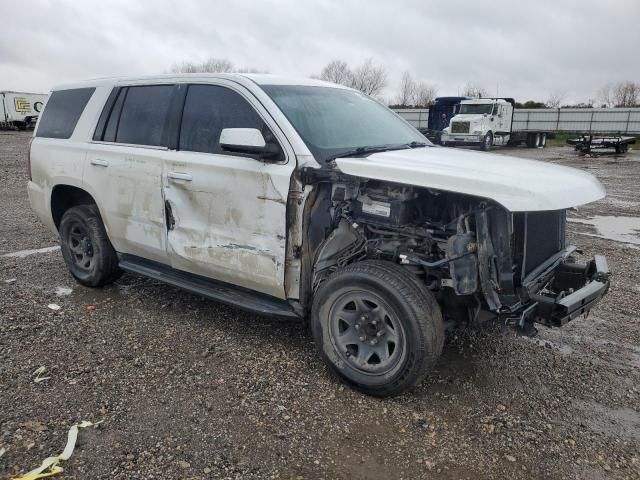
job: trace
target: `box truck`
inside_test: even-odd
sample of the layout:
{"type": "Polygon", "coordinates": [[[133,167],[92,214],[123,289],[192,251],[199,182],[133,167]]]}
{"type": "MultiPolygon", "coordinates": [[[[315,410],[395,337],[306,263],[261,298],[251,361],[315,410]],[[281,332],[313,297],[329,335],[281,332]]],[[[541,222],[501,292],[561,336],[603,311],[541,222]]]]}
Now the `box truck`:
{"type": "Polygon", "coordinates": [[[29,93],[6,91],[0,92],[0,128],[24,129],[34,126],[47,98],[46,94],[29,93]]]}

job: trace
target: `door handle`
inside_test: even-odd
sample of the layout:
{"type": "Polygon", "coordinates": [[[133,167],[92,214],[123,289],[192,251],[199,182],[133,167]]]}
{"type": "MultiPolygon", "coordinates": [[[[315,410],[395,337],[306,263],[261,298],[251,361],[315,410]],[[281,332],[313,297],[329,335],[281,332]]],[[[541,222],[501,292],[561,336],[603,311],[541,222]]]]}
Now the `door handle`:
{"type": "Polygon", "coordinates": [[[109,164],[107,160],[106,160],[95,158],[96,159],[91,159],[90,162],[93,165],[97,166],[108,167],[109,164]]]}
{"type": "Polygon", "coordinates": [[[174,172],[170,172],[166,175],[169,179],[185,181],[192,181],[193,179],[192,175],[188,174],[189,173],[174,172]]]}

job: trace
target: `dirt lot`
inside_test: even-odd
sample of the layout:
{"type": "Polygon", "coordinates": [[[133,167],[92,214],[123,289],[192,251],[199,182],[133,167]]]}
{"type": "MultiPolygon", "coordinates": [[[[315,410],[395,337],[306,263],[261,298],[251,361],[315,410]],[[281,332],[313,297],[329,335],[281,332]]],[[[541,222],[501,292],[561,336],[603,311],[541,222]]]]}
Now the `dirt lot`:
{"type": "Polygon", "coordinates": [[[394,399],[378,400],[355,393],[331,377],[316,355],[310,334],[302,324],[258,317],[128,274],[108,289],[92,290],[77,285],[68,273],[58,250],[18,257],[5,254],[56,245],[57,239],[39,223],[28,207],[24,158],[29,134],[6,132],[0,134],[0,445],[0,478],[7,478],[37,466],[47,456],[61,453],[69,426],[82,420],[103,421],[99,428],[82,430],[76,452],[64,465],[64,478],[90,479],[289,478],[383,479],[392,478],[640,478],[640,245],[624,243],[638,241],[614,230],[621,226],[608,216],[635,216],[640,210],[640,154],[636,151],[621,157],[578,158],[567,146],[539,150],[517,149],[501,152],[533,157],[585,169],[597,175],[609,191],[609,198],[573,212],[569,236],[587,255],[606,254],[613,274],[611,292],[586,320],[580,318],[560,331],[541,328],[536,340],[496,334],[493,330],[459,332],[449,340],[437,369],[417,390],[394,399]],[[34,384],[33,371],[45,366],[48,380],[34,384]],[[590,219],[595,216],[605,234],[617,240],[602,238],[590,219]],[[56,312],[46,307],[53,302],[63,307],[56,312]]]}

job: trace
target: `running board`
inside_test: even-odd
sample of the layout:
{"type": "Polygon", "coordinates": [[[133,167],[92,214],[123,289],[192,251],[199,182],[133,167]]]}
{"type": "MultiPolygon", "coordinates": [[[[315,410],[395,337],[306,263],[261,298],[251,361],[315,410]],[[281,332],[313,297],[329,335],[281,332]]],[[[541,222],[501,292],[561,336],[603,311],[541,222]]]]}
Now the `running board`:
{"type": "Polygon", "coordinates": [[[294,311],[290,304],[283,300],[236,286],[212,280],[201,276],[178,270],[166,265],[130,255],[120,255],[119,267],[126,272],[137,274],[174,286],[216,301],[235,306],[262,315],[296,318],[300,318],[294,311]]]}

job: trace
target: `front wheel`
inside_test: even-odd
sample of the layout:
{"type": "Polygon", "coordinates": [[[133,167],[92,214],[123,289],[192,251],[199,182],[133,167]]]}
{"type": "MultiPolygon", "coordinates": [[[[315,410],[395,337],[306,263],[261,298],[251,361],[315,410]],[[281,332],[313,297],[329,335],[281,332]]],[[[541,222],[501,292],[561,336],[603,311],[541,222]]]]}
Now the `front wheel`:
{"type": "Polygon", "coordinates": [[[321,285],[314,297],[311,324],[316,344],[324,360],[339,376],[356,389],[364,393],[376,396],[388,396],[397,394],[418,384],[435,364],[441,353],[444,340],[444,329],[440,309],[431,292],[408,270],[394,263],[378,261],[363,261],[351,265],[335,273],[321,285]]]}
{"type": "Polygon", "coordinates": [[[482,150],[486,151],[490,151],[493,145],[493,136],[491,132],[488,132],[483,139],[482,150]]]}

